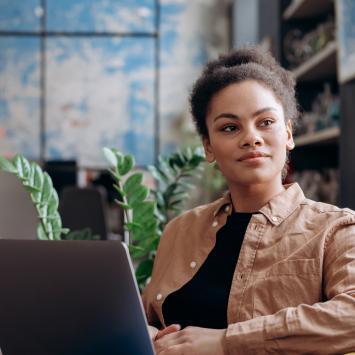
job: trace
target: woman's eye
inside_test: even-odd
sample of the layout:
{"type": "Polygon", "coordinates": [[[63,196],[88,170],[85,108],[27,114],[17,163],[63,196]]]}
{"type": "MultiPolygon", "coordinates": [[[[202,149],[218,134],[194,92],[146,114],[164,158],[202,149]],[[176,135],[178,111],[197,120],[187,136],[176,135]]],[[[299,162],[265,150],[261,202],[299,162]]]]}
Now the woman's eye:
{"type": "Polygon", "coordinates": [[[273,122],[273,120],[271,119],[266,119],[261,122],[261,126],[268,126],[272,124],[273,122]]]}
{"type": "Polygon", "coordinates": [[[238,128],[234,125],[226,125],[228,126],[224,126],[222,129],[223,132],[231,132],[236,130],[238,128]]]}

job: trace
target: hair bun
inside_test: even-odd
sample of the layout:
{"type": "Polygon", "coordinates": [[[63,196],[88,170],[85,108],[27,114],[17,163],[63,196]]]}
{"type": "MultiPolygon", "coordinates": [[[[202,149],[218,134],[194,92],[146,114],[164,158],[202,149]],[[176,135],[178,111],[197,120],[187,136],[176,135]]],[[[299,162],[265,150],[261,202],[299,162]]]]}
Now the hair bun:
{"type": "Polygon", "coordinates": [[[295,81],[290,72],[282,68],[277,62],[270,52],[264,50],[259,46],[252,45],[248,45],[240,48],[227,54],[221,55],[215,60],[208,63],[204,71],[207,74],[211,74],[224,68],[231,68],[239,66],[253,63],[261,66],[272,73],[274,73],[281,78],[282,81],[288,85],[295,87],[295,81]]]}

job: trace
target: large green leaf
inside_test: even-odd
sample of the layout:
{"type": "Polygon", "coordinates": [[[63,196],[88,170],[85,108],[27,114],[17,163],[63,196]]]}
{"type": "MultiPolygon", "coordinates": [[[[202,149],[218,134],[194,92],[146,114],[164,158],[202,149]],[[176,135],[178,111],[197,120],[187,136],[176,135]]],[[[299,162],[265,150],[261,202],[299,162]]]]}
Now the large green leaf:
{"type": "Polygon", "coordinates": [[[24,180],[28,178],[30,174],[30,165],[28,161],[24,157],[20,155],[16,155],[13,160],[13,164],[15,165],[17,169],[17,173],[18,177],[22,180],[24,180]]]}
{"type": "Polygon", "coordinates": [[[123,186],[123,189],[126,194],[129,195],[133,193],[140,187],[143,179],[143,173],[139,172],[137,172],[128,177],[123,186]]]}
{"type": "Polygon", "coordinates": [[[165,172],[158,168],[153,166],[148,166],[149,171],[150,171],[153,176],[158,182],[162,182],[166,184],[169,183],[169,178],[167,174],[165,172]]]}
{"type": "Polygon", "coordinates": [[[121,175],[125,175],[132,169],[135,164],[134,157],[131,155],[126,155],[128,156],[124,156],[124,158],[122,164],[118,165],[118,170],[121,175]]]}
{"type": "Polygon", "coordinates": [[[42,188],[41,202],[43,203],[47,203],[49,200],[50,199],[53,188],[52,182],[50,176],[45,172],[43,175],[44,178],[42,188]]]}
{"type": "Polygon", "coordinates": [[[142,247],[135,245],[130,244],[129,247],[129,251],[132,257],[135,259],[141,258],[141,257],[146,255],[146,252],[142,247]]]}
{"type": "Polygon", "coordinates": [[[48,202],[48,215],[50,216],[57,212],[59,204],[59,200],[58,195],[55,189],[52,189],[52,194],[51,192],[50,198],[48,202]]]}
{"type": "Polygon", "coordinates": [[[152,259],[148,259],[143,261],[137,266],[136,273],[137,282],[141,282],[145,280],[151,275],[153,267],[153,261],[152,259]]]}
{"type": "Polygon", "coordinates": [[[104,155],[107,160],[111,165],[116,166],[118,162],[117,156],[110,148],[104,147],[103,150],[104,155]]]}
{"type": "Polygon", "coordinates": [[[37,238],[41,240],[47,240],[49,239],[47,234],[44,230],[42,224],[38,224],[37,229],[37,238]]]}
{"type": "Polygon", "coordinates": [[[154,214],[155,206],[155,202],[151,201],[145,201],[140,204],[136,206],[136,207],[133,211],[133,220],[137,223],[143,223],[148,219],[152,218],[154,214]]]}
{"type": "Polygon", "coordinates": [[[128,198],[129,205],[133,207],[131,208],[135,208],[136,205],[141,203],[142,202],[147,198],[149,194],[149,190],[147,187],[143,186],[139,186],[133,193],[127,196],[128,198]]]}

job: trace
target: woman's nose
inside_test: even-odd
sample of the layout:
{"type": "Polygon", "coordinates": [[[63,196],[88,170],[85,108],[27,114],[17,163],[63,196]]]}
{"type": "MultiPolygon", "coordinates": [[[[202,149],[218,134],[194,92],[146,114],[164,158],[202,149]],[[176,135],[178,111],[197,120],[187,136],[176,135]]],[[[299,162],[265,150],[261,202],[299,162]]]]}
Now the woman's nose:
{"type": "Polygon", "coordinates": [[[254,130],[247,130],[241,138],[240,145],[243,147],[255,147],[261,145],[262,145],[263,140],[258,133],[254,130]]]}

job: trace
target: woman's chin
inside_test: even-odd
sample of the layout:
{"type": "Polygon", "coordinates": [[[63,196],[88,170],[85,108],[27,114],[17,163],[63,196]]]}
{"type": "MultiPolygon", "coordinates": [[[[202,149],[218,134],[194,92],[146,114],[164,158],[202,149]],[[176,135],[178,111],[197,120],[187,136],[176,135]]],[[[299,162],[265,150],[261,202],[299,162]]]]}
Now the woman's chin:
{"type": "MultiPolygon", "coordinates": [[[[246,186],[253,185],[268,184],[268,183],[272,184],[275,183],[275,178],[277,178],[278,177],[274,175],[276,174],[272,174],[264,172],[252,171],[242,175],[235,176],[231,179],[227,179],[233,184],[246,186]]],[[[281,178],[281,173],[280,176],[281,178]]]]}

